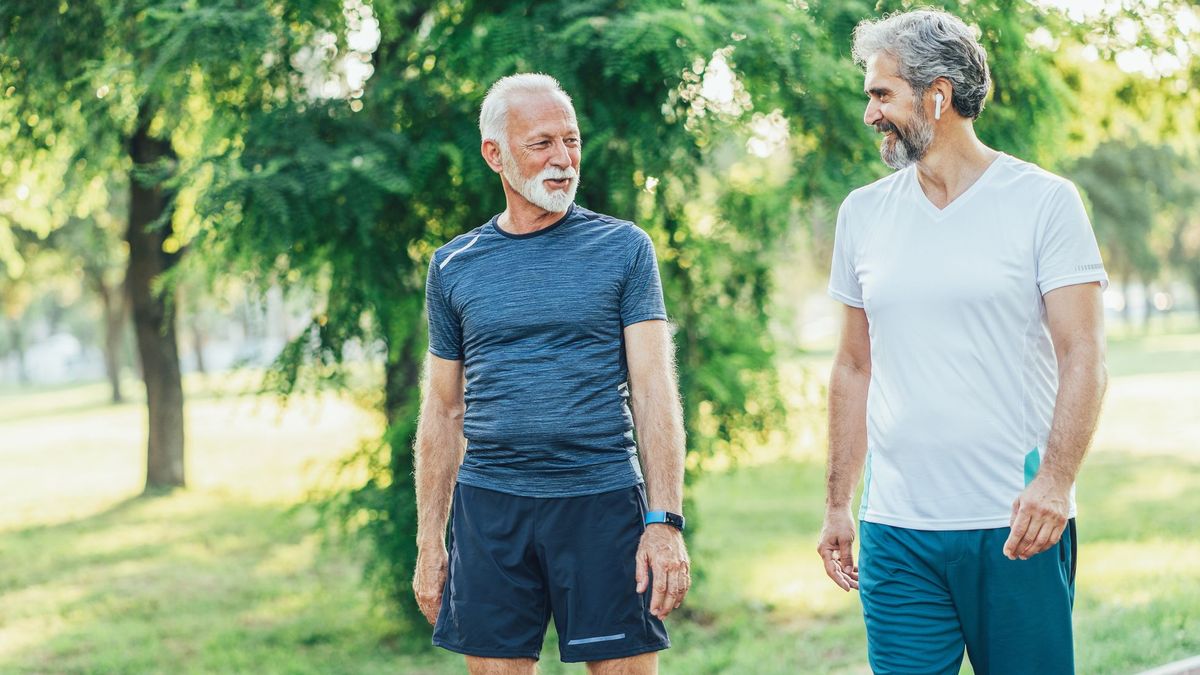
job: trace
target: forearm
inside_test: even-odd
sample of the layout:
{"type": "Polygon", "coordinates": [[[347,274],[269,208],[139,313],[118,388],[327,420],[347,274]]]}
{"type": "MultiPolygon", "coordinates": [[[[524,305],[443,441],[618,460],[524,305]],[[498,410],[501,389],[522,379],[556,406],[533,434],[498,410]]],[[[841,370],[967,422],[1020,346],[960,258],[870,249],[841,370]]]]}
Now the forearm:
{"type": "Polygon", "coordinates": [[[867,451],[866,405],[870,374],[845,363],[835,362],[831,375],[829,391],[829,451],[826,480],[826,504],[829,509],[848,508],[853,498],[853,493],[862,472],[867,451]]]}
{"type": "Polygon", "coordinates": [[[419,422],[415,447],[415,479],[418,521],[417,542],[419,547],[443,545],[455,478],[465,450],[465,440],[463,436],[463,411],[461,406],[425,406],[419,422]]]}
{"type": "Polygon", "coordinates": [[[1059,386],[1049,438],[1039,473],[1059,485],[1068,486],[1074,482],[1095,431],[1107,382],[1107,376],[1102,346],[1097,344],[1078,345],[1060,358],[1059,369],[1059,386]]]}
{"type": "Polygon", "coordinates": [[[685,452],[685,435],[682,418],[682,411],[673,372],[668,372],[641,384],[645,391],[631,390],[634,417],[650,509],[682,513],[682,504],[685,452]]]}

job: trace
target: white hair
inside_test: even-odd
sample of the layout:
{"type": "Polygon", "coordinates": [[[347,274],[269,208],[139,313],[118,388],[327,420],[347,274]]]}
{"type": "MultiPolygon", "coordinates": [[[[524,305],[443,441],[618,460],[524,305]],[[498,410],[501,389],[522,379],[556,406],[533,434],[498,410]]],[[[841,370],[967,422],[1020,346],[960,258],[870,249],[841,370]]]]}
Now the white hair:
{"type": "Polygon", "coordinates": [[[539,73],[520,73],[498,79],[490,88],[482,103],[479,121],[481,139],[495,141],[506,153],[508,149],[507,126],[509,108],[517,94],[549,93],[561,96],[574,115],[571,98],[562,88],[558,81],[551,76],[539,73]]]}
{"type": "Polygon", "coordinates": [[[906,81],[918,96],[924,93],[936,78],[945,77],[953,86],[951,102],[956,110],[965,117],[976,119],[982,111],[991,82],[986,52],[971,29],[961,19],[941,10],[920,9],[892,15],[876,21],[864,20],[854,28],[852,54],[857,63],[864,66],[871,57],[880,52],[887,53],[897,59],[900,77],[906,81]]]}

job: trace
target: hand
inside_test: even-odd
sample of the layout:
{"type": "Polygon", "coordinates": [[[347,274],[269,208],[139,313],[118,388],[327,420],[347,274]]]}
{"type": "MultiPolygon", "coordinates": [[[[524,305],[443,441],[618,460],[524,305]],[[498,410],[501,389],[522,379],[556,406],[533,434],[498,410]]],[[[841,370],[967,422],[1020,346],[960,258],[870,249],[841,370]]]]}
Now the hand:
{"type": "Polygon", "coordinates": [[[1014,501],[1010,520],[1011,532],[1003,548],[1003,554],[1011,560],[1026,560],[1058,543],[1068,520],[1070,504],[1070,483],[1065,485],[1040,473],[1014,501]]]}
{"type": "Polygon", "coordinates": [[[817,549],[824,563],[826,573],[839,587],[848,592],[853,589],[858,589],[859,572],[853,557],[853,544],[855,537],[854,521],[848,506],[844,508],[831,508],[827,509],[817,549]]]}
{"type": "Polygon", "coordinates": [[[420,610],[431,625],[435,624],[439,613],[448,569],[448,555],[444,544],[434,547],[424,547],[419,549],[413,581],[414,594],[420,610]]]}
{"type": "Polygon", "coordinates": [[[681,531],[667,524],[650,524],[643,533],[636,554],[636,590],[639,594],[644,592],[649,584],[651,571],[653,576],[653,589],[650,606],[650,613],[662,620],[681,605],[691,585],[690,563],[681,531]]]}

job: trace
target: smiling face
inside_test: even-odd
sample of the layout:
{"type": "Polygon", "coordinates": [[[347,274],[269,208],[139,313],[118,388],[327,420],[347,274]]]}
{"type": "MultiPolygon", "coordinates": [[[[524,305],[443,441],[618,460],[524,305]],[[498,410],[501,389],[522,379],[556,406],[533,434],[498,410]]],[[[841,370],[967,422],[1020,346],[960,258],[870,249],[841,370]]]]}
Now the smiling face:
{"type": "Polygon", "coordinates": [[[921,160],[928,151],[933,141],[934,129],[924,110],[923,102],[916,96],[911,87],[899,74],[896,59],[885,52],[880,52],[868,58],[864,88],[869,98],[863,121],[885,135],[880,145],[880,155],[885,164],[894,169],[901,169],[921,160]]]}
{"type": "Polygon", "coordinates": [[[507,121],[507,144],[500,144],[503,177],[518,195],[539,208],[555,213],[566,211],[574,200],[580,179],[581,139],[574,112],[569,104],[560,96],[550,92],[527,95],[510,106],[507,121]]]}

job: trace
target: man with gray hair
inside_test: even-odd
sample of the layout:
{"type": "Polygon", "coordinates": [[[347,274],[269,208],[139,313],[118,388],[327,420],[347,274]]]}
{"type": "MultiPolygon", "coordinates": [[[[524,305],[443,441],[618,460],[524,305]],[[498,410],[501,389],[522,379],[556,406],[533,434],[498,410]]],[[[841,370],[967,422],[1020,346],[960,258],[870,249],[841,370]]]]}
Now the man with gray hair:
{"type": "Polygon", "coordinates": [[[500,177],[507,203],[503,213],[436,250],[429,268],[426,295],[429,330],[428,371],[415,449],[419,552],[413,586],[420,609],[435,627],[433,643],[466,656],[471,674],[533,674],[550,616],[554,617],[562,661],[587,662],[589,673],[656,673],[658,651],[670,646],[662,620],[681,604],[690,585],[689,563],[682,536],[683,428],[671,340],[653,245],[648,235],[633,224],[575,205],[582,145],[572,101],[551,76],[520,73],[495,82],[484,99],[480,117],[483,159],[500,177]],[[450,519],[450,551],[444,540],[450,519]]]}
{"type": "Polygon", "coordinates": [[[1093,232],[1077,190],[1069,181],[982,144],[973,131],[991,82],[985,51],[963,21],[942,11],[917,10],[859,24],[854,33],[853,57],[865,68],[866,122],[883,134],[881,157],[896,172],[848,195],[838,214],[829,293],[847,306],[829,388],[830,442],[825,519],[818,546],[828,576],[844,590],[859,589],[866,624],[869,660],[874,673],[958,673],[965,648],[976,673],[1073,673],[1072,614],[1075,561],[1074,481],[1094,431],[1106,382],[1101,294],[1107,280],[1093,232]],[[859,516],[859,565],[854,565],[852,495],[865,465],[865,480],[859,516]]]}

